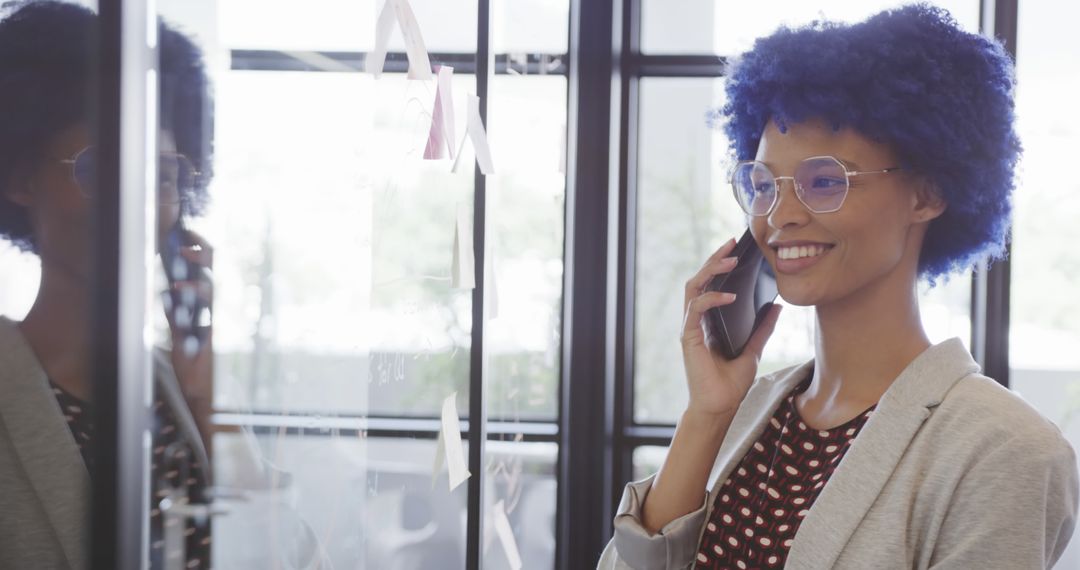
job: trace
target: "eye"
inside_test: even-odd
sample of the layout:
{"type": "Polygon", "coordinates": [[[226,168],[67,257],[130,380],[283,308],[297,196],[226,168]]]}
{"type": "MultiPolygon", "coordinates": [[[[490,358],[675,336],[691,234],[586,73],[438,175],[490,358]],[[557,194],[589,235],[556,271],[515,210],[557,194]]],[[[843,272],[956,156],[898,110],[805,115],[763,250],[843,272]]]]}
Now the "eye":
{"type": "Polygon", "coordinates": [[[762,181],[755,184],[754,189],[754,193],[760,194],[769,193],[773,191],[774,187],[774,183],[770,181],[762,181]]]}
{"type": "Polygon", "coordinates": [[[845,180],[842,178],[827,176],[815,176],[812,181],[812,187],[816,189],[834,189],[845,185],[845,180]]]}

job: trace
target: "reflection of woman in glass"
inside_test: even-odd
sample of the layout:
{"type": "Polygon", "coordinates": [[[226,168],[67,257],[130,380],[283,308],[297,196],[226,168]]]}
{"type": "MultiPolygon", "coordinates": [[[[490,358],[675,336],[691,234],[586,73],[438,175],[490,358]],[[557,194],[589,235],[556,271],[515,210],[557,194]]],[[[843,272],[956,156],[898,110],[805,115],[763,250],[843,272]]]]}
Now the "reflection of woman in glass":
{"type": "Polygon", "coordinates": [[[883,13],[855,25],[820,23],[797,29],[784,28],[761,40],[731,67],[723,113],[737,163],[731,182],[758,244],[777,276],[781,295],[789,304],[816,307],[815,359],[755,380],[758,361],[780,313],[775,306],[742,355],[731,362],[709,352],[700,318],[707,309],[733,301],[702,289],[713,276],[732,270],[732,241],[722,246],[686,284],[683,347],[690,398],[662,468],[654,477],[628,485],[615,520],[615,535],[599,565],[604,568],[956,568],[1046,568],[1060,558],[1075,528],[1078,494],[1076,455],[1059,430],[1024,401],[982,374],[959,338],[932,345],[921,325],[916,290],[919,277],[932,281],[1002,253],[1008,229],[1013,173],[1020,147],[1013,125],[1012,64],[999,43],[961,30],[943,10],[918,4],[883,13]]]}
{"type": "MultiPolygon", "coordinates": [[[[89,326],[92,280],[90,214],[96,192],[96,161],[89,87],[96,65],[87,55],[95,44],[96,15],[83,8],[56,2],[34,2],[21,5],[0,24],[0,236],[41,258],[41,281],[37,298],[23,322],[0,318],[0,566],[7,568],[86,568],[89,479],[95,476],[92,447],[103,444],[95,435],[88,363],[92,331],[89,326]]],[[[207,175],[210,157],[211,108],[201,54],[189,39],[161,24],[159,31],[161,113],[160,150],[160,243],[178,234],[183,245],[177,254],[194,268],[210,265],[210,249],[198,236],[176,228],[181,214],[198,214],[205,203],[207,175]]],[[[151,559],[155,568],[163,565],[168,528],[158,503],[167,496],[201,502],[209,480],[206,421],[210,402],[210,347],[208,339],[194,350],[156,354],[152,452],[151,559]]],[[[210,525],[181,519],[176,526],[188,568],[209,567],[210,525]]],[[[209,283],[181,280],[173,289],[209,300],[209,283]]],[[[170,318],[174,344],[181,344],[188,328],[170,318]]]]}

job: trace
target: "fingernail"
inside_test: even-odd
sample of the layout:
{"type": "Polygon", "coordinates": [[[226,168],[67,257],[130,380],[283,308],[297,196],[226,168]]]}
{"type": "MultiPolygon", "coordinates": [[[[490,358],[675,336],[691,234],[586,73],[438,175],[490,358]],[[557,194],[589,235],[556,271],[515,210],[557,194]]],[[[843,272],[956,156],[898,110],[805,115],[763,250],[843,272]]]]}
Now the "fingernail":
{"type": "Polygon", "coordinates": [[[735,299],[736,298],[736,294],[734,293],[726,292],[722,294],[722,299],[726,301],[731,301],[735,299]]]}

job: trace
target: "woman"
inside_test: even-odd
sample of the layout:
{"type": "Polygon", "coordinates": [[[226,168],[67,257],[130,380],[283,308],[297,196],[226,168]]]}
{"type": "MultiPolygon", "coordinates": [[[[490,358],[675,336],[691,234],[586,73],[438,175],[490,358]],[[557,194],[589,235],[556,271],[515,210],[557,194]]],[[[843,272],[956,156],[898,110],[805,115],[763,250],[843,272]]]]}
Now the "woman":
{"type": "Polygon", "coordinates": [[[1013,127],[1012,68],[1007,55],[995,41],[963,32],[945,11],[920,4],[881,13],[857,25],[818,23],[799,29],[783,28],[761,40],[733,66],[728,80],[725,128],[739,162],[730,180],[754,237],[777,276],[780,293],[788,303],[816,307],[815,359],[756,379],[757,362],[780,314],[774,306],[742,355],[731,362],[708,352],[703,312],[733,302],[727,294],[703,291],[708,281],[734,268],[733,240],[719,248],[686,285],[682,345],[690,397],[663,465],[655,476],[628,485],[616,517],[614,537],[600,561],[600,568],[1048,568],[1060,557],[1075,528],[1078,496],[1077,457],[1058,429],[1019,397],[983,375],[958,338],[931,345],[920,321],[916,291],[918,278],[934,281],[1004,251],[1019,143],[1013,127]]]}
{"type": "MultiPolygon", "coordinates": [[[[41,258],[41,282],[36,300],[23,322],[0,317],[0,568],[87,568],[89,489],[94,472],[92,447],[103,444],[95,434],[90,376],[90,319],[93,273],[90,226],[95,189],[96,157],[88,93],[95,67],[87,53],[95,45],[96,15],[82,7],[58,2],[28,2],[0,21],[0,236],[41,258]]],[[[185,494],[193,502],[203,501],[209,478],[206,423],[210,402],[211,346],[208,337],[197,350],[155,354],[155,375],[150,512],[150,555],[153,568],[163,567],[170,557],[189,569],[209,567],[210,529],[208,523],[182,519],[174,530],[184,547],[165,549],[170,525],[160,507],[161,499],[185,494]]],[[[205,201],[210,157],[211,107],[201,53],[190,40],[163,24],[159,28],[161,114],[159,212],[159,244],[171,235],[198,246],[180,247],[178,254],[194,266],[210,266],[210,248],[195,235],[176,228],[180,215],[199,213],[205,201]]],[[[176,290],[200,296],[208,303],[208,286],[192,281],[179,281],[176,290]]],[[[174,343],[181,346],[193,332],[174,318],[170,320],[174,343]]]]}

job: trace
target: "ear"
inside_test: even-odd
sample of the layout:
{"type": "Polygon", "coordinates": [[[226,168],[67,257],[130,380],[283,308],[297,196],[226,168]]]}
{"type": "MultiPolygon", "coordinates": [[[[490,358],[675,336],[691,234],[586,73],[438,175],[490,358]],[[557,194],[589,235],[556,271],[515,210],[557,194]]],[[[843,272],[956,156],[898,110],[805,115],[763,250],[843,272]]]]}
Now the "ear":
{"type": "Polygon", "coordinates": [[[945,201],[936,185],[925,179],[920,179],[915,185],[915,190],[912,195],[912,207],[911,211],[912,221],[916,223],[928,222],[940,216],[946,210],[948,205],[945,201]]]}

